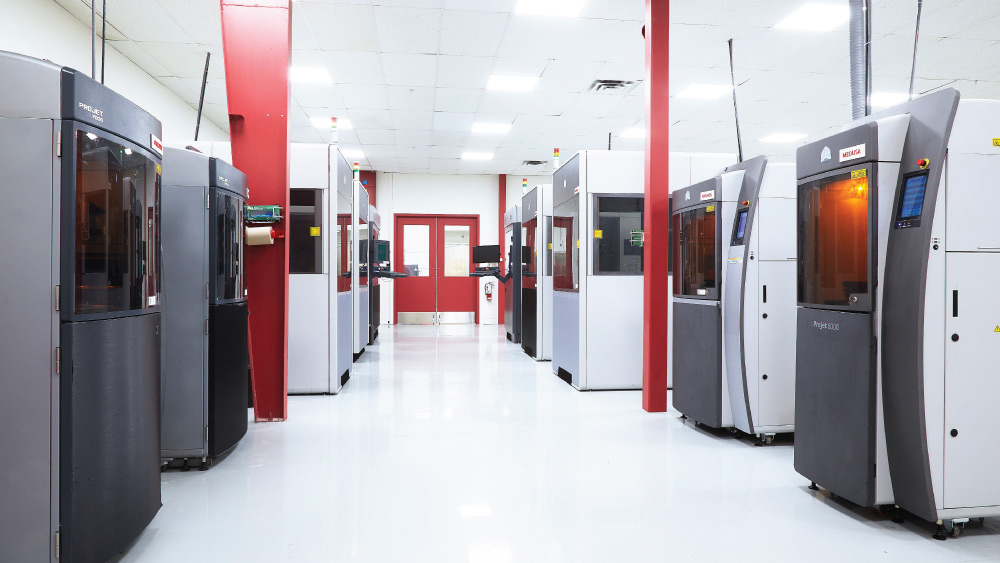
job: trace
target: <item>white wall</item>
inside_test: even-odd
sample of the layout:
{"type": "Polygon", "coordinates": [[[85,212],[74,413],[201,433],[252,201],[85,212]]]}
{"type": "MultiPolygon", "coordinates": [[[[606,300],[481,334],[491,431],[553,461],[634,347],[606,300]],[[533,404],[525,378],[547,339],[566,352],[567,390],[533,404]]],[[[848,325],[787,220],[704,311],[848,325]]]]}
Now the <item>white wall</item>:
{"type": "MultiPolygon", "coordinates": [[[[91,69],[91,41],[90,28],[82,24],[68,12],[52,0],[2,0],[3,14],[0,18],[0,49],[49,60],[57,64],[73,68],[89,76],[91,69]]],[[[159,119],[163,125],[163,139],[165,143],[181,144],[193,138],[197,115],[197,111],[108,44],[105,68],[106,85],[135,103],[159,119]]],[[[201,141],[228,140],[229,134],[203,118],[200,135],[201,141]]]]}
{"type": "MultiPolygon", "coordinates": [[[[498,212],[499,190],[499,177],[494,175],[438,175],[387,173],[378,173],[376,178],[377,194],[377,207],[382,218],[382,238],[394,241],[394,215],[407,213],[428,214],[459,214],[479,216],[479,245],[499,244],[499,221],[498,212]]],[[[491,279],[480,279],[479,294],[480,324],[496,324],[498,320],[498,295],[494,293],[493,302],[487,302],[482,287],[491,279]]],[[[395,320],[392,313],[394,309],[392,281],[382,280],[385,285],[381,293],[383,317],[386,321],[395,320]]],[[[394,243],[390,243],[392,256],[399,252],[394,243]]]]}
{"type": "Polygon", "coordinates": [[[523,189],[523,179],[527,177],[529,191],[539,184],[552,184],[552,175],[521,176],[508,174],[506,177],[506,203],[505,210],[515,205],[520,205],[522,201],[523,189]]]}

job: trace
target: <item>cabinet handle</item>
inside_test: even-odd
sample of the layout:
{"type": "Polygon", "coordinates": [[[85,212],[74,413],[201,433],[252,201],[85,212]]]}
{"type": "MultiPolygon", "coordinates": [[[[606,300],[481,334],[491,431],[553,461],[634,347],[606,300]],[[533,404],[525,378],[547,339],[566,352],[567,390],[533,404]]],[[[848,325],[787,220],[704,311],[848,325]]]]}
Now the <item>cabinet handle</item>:
{"type": "Polygon", "coordinates": [[[767,299],[767,289],[766,285],[763,285],[763,296],[762,294],[763,299],[763,303],[765,303],[766,305],[767,299]]]}
{"type": "Polygon", "coordinates": [[[953,317],[957,317],[958,315],[958,290],[953,290],[953,317]]]}

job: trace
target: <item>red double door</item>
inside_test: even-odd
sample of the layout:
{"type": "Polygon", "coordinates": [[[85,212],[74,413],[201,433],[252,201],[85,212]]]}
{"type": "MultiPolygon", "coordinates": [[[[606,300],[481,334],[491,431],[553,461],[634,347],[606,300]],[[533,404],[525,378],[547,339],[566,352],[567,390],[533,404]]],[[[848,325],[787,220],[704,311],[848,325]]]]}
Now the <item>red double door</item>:
{"type": "Polygon", "coordinates": [[[478,323],[478,279],[468,276],[474,269],[472,262],[472,247],[478,245],[478,216],[436,215],[396,215],[394,234],[396,240],[393,261],[395,271],[407,273],[409,277],[394,280],[394,314],[397,324],[451,324],[478,323]]]}

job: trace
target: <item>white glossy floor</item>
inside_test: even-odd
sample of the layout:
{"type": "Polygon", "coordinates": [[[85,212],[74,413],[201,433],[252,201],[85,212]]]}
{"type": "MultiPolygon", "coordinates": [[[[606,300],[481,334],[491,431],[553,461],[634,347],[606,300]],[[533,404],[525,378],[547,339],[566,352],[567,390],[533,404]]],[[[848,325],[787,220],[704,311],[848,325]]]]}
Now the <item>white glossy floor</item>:
{"type": "Polygon", "coordinates": [[[163,507],[149,528],[120,561],[149,563],[188,560],[237,562],[431,562],[438,563],[704,561],[1000,561],[1000,520],[991,520],[943,543],[930,538],[934,526],[910,521],[903,525],[809,491],[805,480],[793,471],[790,440],[765,448],[693,428],[675,414],[644,414],[639,392],[578,393],[550,373],[550,363],[535,363],[502,338],[501,328],[455,327],[383,327],[380,343],[366,351],[341,396],[290,397],[287,423],[254,424],[237,450],[208,472],[171,472],[163,475],[163,507]]]}

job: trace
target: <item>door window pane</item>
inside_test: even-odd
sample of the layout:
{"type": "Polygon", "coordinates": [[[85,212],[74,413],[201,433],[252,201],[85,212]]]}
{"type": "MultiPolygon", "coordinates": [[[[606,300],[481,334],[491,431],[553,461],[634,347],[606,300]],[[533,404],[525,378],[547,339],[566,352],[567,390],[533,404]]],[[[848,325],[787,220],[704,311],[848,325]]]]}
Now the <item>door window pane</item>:
{"type": "Polygon", "coordinates": [[[596,210],[595,225],[599,233],[594,233],[595,257],[594,275],[642,275],[644,266],[644,246],[632,244],[633,234],[644,230],[644,197],[595,196],[596,210]]]}
{"type": "Polygon", "coordinates": [[[553,230],[553,221],[551,216],[545,216],[545,228],[547,233],[549,233],[549,242],[546,249],[543,250],[546,252],[545,269],[544,275],[550,277],[553,275],[552,262],[553,245],[551,241],[553,230]]]}
{"type": "Polygon", "coordinates": [[[704,297],[718,297],[716,221],[717,217],[717,208],[715,204],[682,211],[674,216],[675,226],[675,240],[674,295],[704,297]]]}
{"type": "Polygon", "coordinates": [[[322,190],[310,189],[290,189],[290,208],[288,213],[289,227],[289,272],[295,274],[324,274],[322,254],[323,247],[322,214],[322,190]]]}
{"type": "Polygon", "coordinates": [[[468,277],[470,270],[470,226],[444,225],[444,277],[468,277]]]}
{"type": "Polygon", "coordinates": [[[869,292],[869,188],[867,178],[851,179],[849,173],[800,186],[799,199],[800,236],[799,241],[799,301],[806,304],[847,306],[869,292]]]}
{"type": "Polygon", "coordinates": [[[430,275],[430,227],[426,225],[403,225],[403,233],[404,247],[403,251],[404,265],[404,272],[412,277],[426,277],[430,275]]]}
{"type": "Polygon", "coordinates": [[[522,254],[522,287],[529,289],[536,288],[537,284],[537,267],[536,250],[537,238],[536,236],[538,223],[537,218],[533,218],[523,224],[522,233],[522,240],[524,247],[522,254]]]}
{"type": "Polygon", "coordinates": [[[369,228],[366,220],[359,218],[359,235],[358,246],[359,250],[358,254],[359,268],[359,284],[362,286],[367,286],[368,282],[369,237],[369,228]]]}
{"type": "Polygon", "coordinates": [[[234,195],[222,190],[216,190],[215,205],[216,261],[215,298],[221,300],[235,299],[244,297],[242,264],[243,260],[244,220],[244,208],[243,201],[234,195]]]}
{"type": "Polygon", "coordinates": [[[132,149],[117,142],[86,131],[78,131],[76,139],[75,313],[88,314],[135,310],[156,306],[158,300],[159,226],[159,174],[155,171],[156,164],[141,151],[132,149]]]}
{"type": "Polygon", "coordinates": [[[579,292],[579,234],[580,230],[579,211],[579,194],[556,207],[554,211],[552,233],[553,286],[556,291],[579,292]]]}
{"type": "Polygon", "coordinates": [[[337,245],[336,256],[337,266],[336,270],[338,292],[347,292],[351,290],[351,259],[353,232],[351,220],[351,201],[338,192],[337,237],[337,245]]]}

